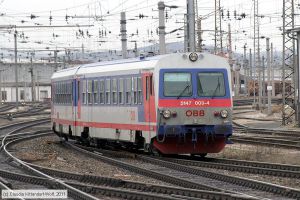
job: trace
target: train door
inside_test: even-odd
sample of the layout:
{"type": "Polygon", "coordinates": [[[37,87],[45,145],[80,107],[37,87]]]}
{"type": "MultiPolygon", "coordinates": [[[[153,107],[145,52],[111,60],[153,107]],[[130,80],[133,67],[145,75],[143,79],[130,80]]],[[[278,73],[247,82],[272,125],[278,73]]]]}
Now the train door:
{"type": "Polygon", "coordinates": [[[149,130],[152,131],[154,131],[150,128],[154,126],[150,124],[152,123],[150,122],[154,122],[156,121],[155,106],[154,86],[153,81],[153,74],[151,73],[146,73],[143,75],[144,89],[144,106],[145,118],[145,122],[148,122],[149,126],[149,130]]]}
{"type": "Polygon", "coordinates": [[[73,115],[74,133],[75,131],[74,135],[77,135],[78,131],[77,130],[77,122],[80,118],[81,112],[81,107],[80,90],[80,79],[78,78],[74,80],[73,85],[74,85],[73,90],[73,115]]]}

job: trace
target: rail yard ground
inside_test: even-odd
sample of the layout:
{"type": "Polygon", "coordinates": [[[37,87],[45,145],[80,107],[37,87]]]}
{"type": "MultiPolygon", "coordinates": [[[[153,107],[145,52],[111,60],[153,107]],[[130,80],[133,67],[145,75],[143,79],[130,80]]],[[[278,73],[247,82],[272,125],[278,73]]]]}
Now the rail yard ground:
{"type": "MultiPolygon", "coordinates": [[[[280,163],[291,168],[295,165],[300,165],[300,149],[296,149],[269,145],[257,144],[238,142],[234,142],[234,144],[228,145],[221,153],[208,155],[208,160],[197,158],[194,162],[203,163],[198,166],[192,163],[182,164],[192,170],[196,170],[194,175],[185,172],[186,176],[178,169],[159,166],[157,163],[149,163],[132,153],[122,153],[115,158],[112,155],[112,158],[137,167],[148,168],[145,166],[153,166],[149,169],[168,174],[168,170],[176,174],[175,177],[193,179],[198,183],[217,185],[223,182],[227,187],[219,189],[229,192],[239,191],[239,183],[232,180],[227,180],[219,177],[225,176],[235,179],[239,177],[244,178],[241,190],[250,192],[240,192],[251,196],[245,198],[250,198],[259,199],[262,197],[269,199],[298,199],[297,192],[300,194],[299,167],[294,169],[266,168],[265,170],[275,171],[271,173],[261,171],[257,165],[257,173],[250,170],[233,169],[238,165],[234,164],[232,169],[229,164],[225,167],[217,166],[218,162],[223,162],[222,159],[235,159],[242,163],[242,160],[253,161],[257,161],[269,163],[280,163]],[[271,193],[279,189],[263,189],[251,188],[256,180],[259,184],[275,184],[276,187],[284,187],[293,188],[293,194],[284,194],[279,192],[271,193]],[[201,177],[202,172],[216,174],[217,179],[205,176],[201,177]],[[201,166],[206,163],[215,165],[217,167],[201,166]],[[253,183],[247,183],[247,179],[251,179],[253,183]],[[286,175],[284,173],[296,174],[294,178],[293,175],[286,175]],[[281,171],[282,174],[276,174],[276,171],[281,171]],[[232,191],[227,190],[230,187],[232,191]],[[194,178],[198,176],[198,180],[194,178]]],[[[96,158],[88,156],[67,146],[53,133],[46,136],[29,139],[15,144],[10,147],[10,151],[17,157],[26,162],[54,170],[58,170],[63,172],[54,172],[64,174],[73,173],[79,176],[93,176],[128,182],[129,185],[141,183],[147,185],[148,189],[143,189],[148,192],[153,189],[153,186],[172,187],[176,187],[183,188],[174,182],[155,178],[139,172],[112,164],[96,158]]],[[[286,127],[281,127],[280,116],[278,113],[268,116],[258,111],[253,110],[246,106],[244,108],[235,110],[234,119],[235,123],[247,128],[246,129],[238,128],[234,129],[234,135],[241,137],[267,138],[277,139],[275,135],[268,135],[264,132],[256,133],[251,132],[251,128],[267,129],[276,131],[287,130],[300,133],[300,129],[292,126],[286,127]]],[[[29,117],[16,118],[11,121],[4,119],[0,119],[0,126],[9,123],[13,123],[25,121],[29,119],[39,118],[41,116],[33,116],[29,117]]],[[[95,197],[102,199],[119,199],[130,198],[126,196],[117,196],[97,193],[95,197]]],[[[61,178],[65,181],[69,181],[69,178],[57,175],[57,178],[61,178]]],[[[162,158],[166,161],[175,162],[170,158],[162,158]]],[[[211,199],[216,198],[207,196],[202,199],[211,199]]],[[[102,155],[107,154],[101,151],[96,154],[102,155]]],[[[263,185],[262,188],[272,187],[273,186],[263,185]]],[[[277,136],[281,141],[284,136],[277,136]]],[[[168,196],[163,196],[162,199],[168,199],[168,196]]],[[[178,198],[177,195],[169,198],[178,198]]],[[[32,129],[38,130],[39,126],[32,129]]],[[[236,199],[242,199],[245,197],[240,197],[236,199]]],[[[119,187],[117,183],[114,187],[119,187]]],[[[293,138],[290,135],[288,139],[293,138]]],[[[96,187],[94,183],[92,187],[96,187]]]]}
{"type": "MultiPolygon", "coordinates": [[[[288,149],[269,146],[259,145],[253,145],[246,144],[236,143],[232,145],[227,145],[225,149],[220,153],[212,156],[228,158],[249,160],[287,164],[291,164],[300,165],[300,151],[298,150],[288,149]]],[[[235,110],[234,118],[234,122],[248,127],[255,128],[261,128],[268,129],[276,131],[284,130],[299,131],[300,134],[300,128],[294,127],[293,125],[283,126],[281,124],[281,113],[278,112],[278,106],[275,110],[277,111],[270,116],[259,111],[254,110],[249,108],[249,106],[245,106],[243,112],[240,110],[235,110]]],[[[258,140],[260,136],[258,133],[256,136],[258,140]]],[[[238,134],[235,131],[234,134],[238,134]]]]}

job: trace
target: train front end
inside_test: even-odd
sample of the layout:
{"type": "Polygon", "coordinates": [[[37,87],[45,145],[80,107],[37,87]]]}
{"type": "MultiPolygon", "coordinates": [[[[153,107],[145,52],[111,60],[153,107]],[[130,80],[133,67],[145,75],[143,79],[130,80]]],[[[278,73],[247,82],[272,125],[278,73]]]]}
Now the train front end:
{"type": "Polygon", "coordinates": [[[183,61],[178,61],[175,68],[171,66],[159,69],[159,84],[157,127],[157,135],[153,143],[155,148],[164,154],[184,154],[205,155],[208,153],[217,153],[221,151],[229,141],[229,138],[232,134],[232,103],[230,83],[230,69],[228,64],[225,59],[212,55],[202,55],[200,60],[197,55],[197,60],[190,60],[193,58],[182,56],[183,61]]]}

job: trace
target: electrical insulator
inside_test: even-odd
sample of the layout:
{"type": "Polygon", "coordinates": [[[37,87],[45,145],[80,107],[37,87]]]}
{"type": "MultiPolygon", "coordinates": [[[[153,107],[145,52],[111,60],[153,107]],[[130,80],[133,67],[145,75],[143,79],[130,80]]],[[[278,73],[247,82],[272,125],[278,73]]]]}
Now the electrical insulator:
{"type": "Polygon", "coordinates": [[[32,14],[30,16],[31,19],[36,19],[34,18],[38,17],[32,14]]]}
{"type": "Polygon", "coordinates": [[[52,16],[50,11],[49,22],[50,20],[50,25],[51,25],[53,17],[52,19],[52,16]]]}
{"type": "Polygon", "coordinates": [[[66,15],[65,18],[65,19],[68,24],[68,18],[71,16],[66,15]]]}

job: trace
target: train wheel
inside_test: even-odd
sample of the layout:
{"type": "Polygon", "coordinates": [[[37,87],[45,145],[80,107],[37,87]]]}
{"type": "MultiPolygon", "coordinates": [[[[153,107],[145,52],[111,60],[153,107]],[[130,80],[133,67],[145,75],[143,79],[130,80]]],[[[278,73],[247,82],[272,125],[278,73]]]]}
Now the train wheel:
{"type": "Polygon", "coordinates": [[[207,153],[201,153],[203,154],[199,154],[201,158],[205,158],[207,155],[207,153]]]}
{"type": "Polygon", "coordinates": [[[64,135],[64,140],[67,141],[68,141],[68,136],[64,135]]]}
{"type": "Polygon", "coordinates": [[[192,157],[199,156],[202,158],[205,158],[207,155],[207,153],[202,153],[198,154],[191,154],[192,157]]]}
{"type": "Polygon", "coordinates": [[[153,146],[153,144],[152,142],[149,146],[149,150],[150,154],[151,154],[155,156],[162,156],[162,154],[158,149],[153,146]]]}
{"type": "Polygon", "coordinates": [[[81,138],[80,138],[82,143],[84,146],[88,146],[89,148],[90,144],[89,129],[88,127],[84,127],[83,133],[82,131],[81,134],[81,138]]]}

